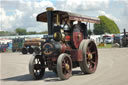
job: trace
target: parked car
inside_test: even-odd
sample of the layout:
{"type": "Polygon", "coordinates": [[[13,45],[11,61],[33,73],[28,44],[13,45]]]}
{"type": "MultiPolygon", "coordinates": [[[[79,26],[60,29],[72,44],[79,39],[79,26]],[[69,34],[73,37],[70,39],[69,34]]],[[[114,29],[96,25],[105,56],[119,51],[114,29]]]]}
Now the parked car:
{"type": "Polygon", "coordinates": [[[108,44],[112,44],[113,42],[113,37],[108,37],[105,39],[105,43],[108,44]]]}

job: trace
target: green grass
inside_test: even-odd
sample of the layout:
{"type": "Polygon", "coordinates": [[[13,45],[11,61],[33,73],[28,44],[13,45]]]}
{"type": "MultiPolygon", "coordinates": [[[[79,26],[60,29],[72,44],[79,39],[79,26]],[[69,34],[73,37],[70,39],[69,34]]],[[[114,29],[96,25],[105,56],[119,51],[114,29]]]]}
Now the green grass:
{"type": "Polygon", "coordinates": [[[99,48],[112,48],[112,44],[106,44],[106,46],[96,46],[99,48]]]}

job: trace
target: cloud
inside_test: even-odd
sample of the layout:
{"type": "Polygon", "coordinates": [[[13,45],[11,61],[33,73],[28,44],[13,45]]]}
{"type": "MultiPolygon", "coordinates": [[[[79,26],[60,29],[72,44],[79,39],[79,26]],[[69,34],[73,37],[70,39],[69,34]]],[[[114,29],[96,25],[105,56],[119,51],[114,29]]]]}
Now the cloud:
{"type": "Polygon", "coordinates": [[[123,4],[122,10],[118,10],[121,15],[120,16],[120,22],[119,25],[122,32],[125,27],[126,31],[128,31],[128,22],[127,24],[128,20],[128,10],[127,12],[128,8],[128,0],[113,0],[118,3],[123,4]]]}
{"type": "Polygon", "coordinates": [[[12,28],[12,25],[11,25],[14,20],[14,17],[12,16],[7,16],[6,11],[2,8],[0,8],[0,17],[1,15],[0,22],[0,30],[4,30],[8,30],[8,28],[12,28]],[[5,29],[3,29],[3,28],[4,28],[5,29]]]}
{"type": "Polygon", "coordinates": [[[81,11],[94,10],[105,8],[107,8],[109,3],[109,0],[58,0],[56,1],[57,7],[58,8],[63,10],[67,10],[76,12],[81,11]],[[102,8],[101,7],[102,4],[102,8]]]}
{"type": "Polygon", "coordinates": [[[111,14],[106,13],[105,11],[100,10],[99,13],[99,15],[104,15],[113,20],[116,22],[120,22],[120,19],[119,19],[111,14]]]}

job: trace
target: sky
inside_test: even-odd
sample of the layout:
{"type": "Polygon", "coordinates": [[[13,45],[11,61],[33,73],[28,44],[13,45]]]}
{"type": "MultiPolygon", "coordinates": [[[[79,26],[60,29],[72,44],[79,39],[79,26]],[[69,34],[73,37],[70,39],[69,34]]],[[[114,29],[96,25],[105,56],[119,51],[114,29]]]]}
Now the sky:
{"type": "MultiPolygon", "coordinates": [[[[121,32],[122,32],[125,27],[128,32],[128,0],[0,0],[0,31],[15,31],[16,28],[24,28],[28,31],[38,31],[36,32],[46,31],[47,29],[47,25],[46,23],[38,22],[36,20],[36,16],[40,13],[46,11],[47,6],[48,7],[52,7],[56,10],[62,10],[71,12],[76,13],[83,15],[92,16],[97,17],[101,15],[104,15],[114,20],[115,22],[118,26],[121,32]]],[[[93,26],[91,26],[91,29],[93,29],[93,26]]]]}

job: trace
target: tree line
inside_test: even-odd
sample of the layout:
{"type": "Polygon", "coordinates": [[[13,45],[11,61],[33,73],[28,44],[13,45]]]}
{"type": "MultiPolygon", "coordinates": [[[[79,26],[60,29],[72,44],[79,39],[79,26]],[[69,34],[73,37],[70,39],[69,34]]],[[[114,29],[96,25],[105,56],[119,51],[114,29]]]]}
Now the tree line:
{"type": "Polygon", "coordinates": [[[16,27],[15,32],[4,31],[0,31],[0,36],[7,36],[20,35],[26,35],[39,34],[47,34],[49,32],[45,31],[41,32],[31,31],[27,32],[25,28],[17,28],[16,27]]]}

